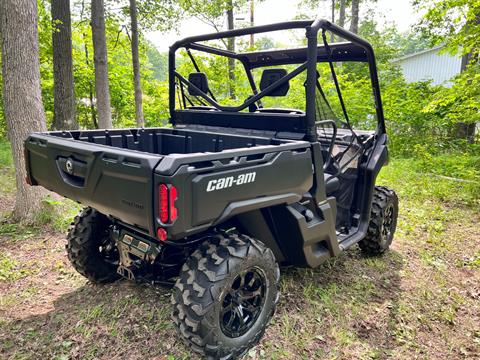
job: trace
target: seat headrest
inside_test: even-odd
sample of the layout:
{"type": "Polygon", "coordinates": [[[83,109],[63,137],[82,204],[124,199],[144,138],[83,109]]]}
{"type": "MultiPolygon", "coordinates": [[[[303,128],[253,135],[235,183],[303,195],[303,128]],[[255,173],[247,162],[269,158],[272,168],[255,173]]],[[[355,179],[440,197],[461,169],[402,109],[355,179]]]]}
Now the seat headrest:
{"type": "MultiPolygon", "coordinates": [[[[194,85],[204,93],[208,93],[209,88],[208,85],[208,81],[205,73],[199,72],[195,73],[193,73],[189,74],[188,81],[194,85]]],[[[197,91],[189,84],[187,89],[189,94],[193,96],[198,96],[201,94],[197,91]]]]}
{"type": "MultiPolygon", "coordinates": [[[[278,68],[280,69],[266,69],[263,71],[260,83],[260,90],[262,91],[283,77],[287,75],[287,71],[284,69],[278,68]]],[[[268,92],[267,96],[286,96],[289,90],[289,81],[279,86],[269,93],[268,92]]]]}

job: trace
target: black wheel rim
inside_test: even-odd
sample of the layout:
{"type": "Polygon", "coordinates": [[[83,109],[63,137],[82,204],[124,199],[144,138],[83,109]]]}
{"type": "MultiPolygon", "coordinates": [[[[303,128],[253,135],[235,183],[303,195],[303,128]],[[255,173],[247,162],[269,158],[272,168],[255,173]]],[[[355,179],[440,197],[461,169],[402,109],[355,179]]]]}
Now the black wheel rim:
{"type": "Polygon", "coordinates": [[[387,241],[390,237],[392,233],[394,224],[394,208],[392,204],[391,204],[385,208],[382,226],[382,240],[387,241]]]}
{"type": "Polygon", "coordinates": [[[246,270],[236,276],[230,288],[224,296],[222,303],[222,309],[220,315],[220,322],[223,333],[227,336],[233,338],[241,336],[248,332],[252,328],[262,311],[265,302],[266,286],[266,279],[264,274],[260,269],[252,267],[246,270]]]}

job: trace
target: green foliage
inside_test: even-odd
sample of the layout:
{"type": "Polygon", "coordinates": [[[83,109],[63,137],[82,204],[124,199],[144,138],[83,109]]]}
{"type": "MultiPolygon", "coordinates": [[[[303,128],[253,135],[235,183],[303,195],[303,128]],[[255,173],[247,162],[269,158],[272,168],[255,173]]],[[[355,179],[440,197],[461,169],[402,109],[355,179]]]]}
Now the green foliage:
{"type": "MultiPolygon", "coordinates": [[[[3,80],[1,70],[0,72],[0,142],[4,139],[8,138],[7,137],[7,130],[5,118],[4,114],[3,99],[3,90],[2,92],[3,84],[3,80]]],[[[2,66],[2,60],[0,55],[0,70],[2,66]]]]}
{"type": "Polygon", "coordinates": [[[439,88],[436,94],[431,97],[429,102],[422,112],[427,115],[436,117],[440,119],[441,131],[448,136],[443,136],[444,142],[448,144],[450,148],[454,148],[475,150],[475,145],[470,144],[476,140],[467,134],[465,130],[459,131],[478,122],[480,118],[480,78],[479,73],[480,65],[478,61],[480,54],[480,0],[437,0],[421,1],[417,0],[413,2],[417,8],[426,12],[419,26],[420,30],[430,39],[433,44],[445,44],[446,51],[457,56],[463,56],[462,73],[455,78],[449,88],[439,88]]]}
{"type": "MultiPolygon", "coordinates": [[[[70,200],[65,199],[55,195],[48,195],[43,200],[43,207],[32,225],[25,226],[8,222],[8,213],[4,213],[5,209],[0,209],[0,236],[5,235],[14,240],[29,238],[42,229],[48,224],[54,230],[64,231],[80,209],[80,205],[70,200]]],[[[15,192],[15,178],[10,145],[8,141],[0,139],[0,197],[7,196],[15,192]]]]}
{"type": "Polygon", "coordinates": [[[3,192],[8,193],[12,193],[15,189],[14,168],[12,162],[11,149],[10,144],[7,140],[0,138],[0,188],[3,192]]]}
{"type": "Polygon", "coordinates": [[[224,18],[227,10],[237,10],[246,4],[248,0],[217,0],[209,1],[187,0],[180,0],[179,5],[189,16],[193,16],[210,25],[215,28],[216,32],[221,30],[224,18]]]}
{"type": "Polygon", "coordinates": [[[147,50],[148,64],[149,68],[152,72],[152,76],[157,80],[163,82],[167,80],[168,74],[168,53],[161,53],[152,45],[148,43],[147,50]]]}
{"type": "MultiPolygon", "coordinates": [[[[149,31],[153,30],[162,31],[170,30],[176,27],[182,15],[182,10],[177,1],[171,0],[143,0],[139,1],[137,0],[137,5],[138,21],[141,27],[145,31],[149,31]]],[[[126,4],[123,9],[123,12],[126,17],[129,17],[129,10],[126,4]]]]}
{"type": "MultiPolygon", "coordinates": [[[[115,127],[130,127],[135,126],[135,119],[133,79],[130,44],[128,30],[120,21],[125,21],[127,13],[115,13],[111,10],[107,12],[106,25],[107,48],[108,52],[110,89],[113,123],[115,127]]],[[[79,13],[80,17],[73,17],[72,26],[72,34],[75,92],[77,103],[77,118],[80,125],[84,128],[95,128],[92,116],[96,114],[91,105],[91,97],[95,98],[95,83],[93,63],[93,47],[87,9],[82,9],[78,4],[73,7],[73,11],[79,13]]],[[[153,72],[154,68],[161,66],[164,59],[153,46],[141,36],[140,45],[141,78],[144,97],[144,112],[147,126],[158,126],[165,123],[166,118],[168,101],[163,93],[165,89],[165,77],[158,79],[158,73],[153,72]],[[150,63],[150,59],[154,59],[155,64],[150,63]]],[[[53,75],[50,14],[42,4],[39,8],[39,30],[42,88],[43,98],[47,116],[47,124],[49,128],[53,117],[53,75]]],[[[153,20],[149,18],[149,26],[154,26],[153,20]]],[[[153,4],[142,3],[142,7],[153,4]]]]}
{"type": "Polygon", "coordinates": [[[22,241],[33,237],[38,235],[39,229],[34,227],[30,225],[25,225],[18,223],[11,223],[3,220],[0,223],[0,236],[7,238],[9,243],[14,243],[18,241],[22,241]]]}
{"type": "Polygon", "coordinates": [[[453,85],[449,88],[441,87],[432,98],[430,102],[422,111],[426,114],[436,114],[443,119],[444,124],[450,128],[459,123],[473,124],[480,121],[480,64],[472,64],[465,71],[460,74],[453,80],[453,85]]]}
{"type": "MultiPolygon", "coordinates": [[[[461,206],[468,206],[478,210],[480,203],[480,157],[465,153],[446,154],[439,156],[432,156],[420,146],[416,149],[415,159],[393,159],[391,166],[382,171],[379,181],[380,184],[386,183],[393,188],[398,190],[400,199],[418,204],[419,209],[422,203],[433,201],[455,204],[461,206]]],[[[412,208],[417,207],[413,204],[412,208]]]]}
{"type": "MultiPolygon", "coordinates": [[[[467,70],[452,81],[451,87],[433,86],[429,82],[406,83],[399,69],[390,62],[405,54],[424,49],[432,41],[436,43],[446,41],[450,51],[458,50],[458,44],[465,44],[462,52],[479,49],[479,26],[474,24],[479,8],[479,0],[432,0],[425,2],[416,1],[416,6],[426,11],[421,26],[422,30],[401,34],[393,27],[385,27],[380,31],[375,19],[379,17],[372,9],[361,19],[359,33],[371,42],[375,50],[392,156],[412,156],[418,153],[420,147],[430,154],[441,154],[455,150],[472,152],[479,148],[459,138],[456,130],[458,123],[472,123],[480,121],[480,65],[472,63],[467,70]]],[[[124,25],[129,23],[128,0],[117,0],[107,4],[107,20],[106,24],[112,115],[115,128],[135,126],[133,80],[128,26],[124,25]]],[[[95,108],[90,104],[95,95],[95,82],[93,64],[93,55],[88,2],[74,1],[72,9],[72,27],[74,74],[78,121],[82,128],[94,128],[95,108]]],[[[232,6],[236,12],[248,3],[244,0],[237,1],[219,0],[211,2],[184,0],[178,3],[170,0],[154,1],[137,1],[141,31],[162,30],[176,26],[181,16],[194,15],[214,26],[223,26],[225,11],[232,6]]],[[[161,54],[140,33],[140,54],[144,112],[147,127],[165,125],[168,118],[167,54],[161,54]]],[[[365,64],[337,64],[336,69],[349,116],[355,128],[372,129],[377,125],[368,70],[365,64]]],[[[193,52],[201,69],[207,74],[210,86],[221,104],[239,104],[251,95],[250,87],[240,62],[235,67],[235,84],[230,84],[227,59],[193,52]],[[234,85],[237,99],[230,99],[229,88],[234,85]]],[[[39,1],[39,39],[42,91],[48,126],[53,118],[53,98],[52,29],[49,2],[39,1]]],[[[263,100],[265,106],[305,109],[303,74],[291,81],[288,97],[268,97],[263,100]]],[[[236,45],[239,50],[258,50],[291,46],[296,40],[299,46],[306,39],[300,38],[281,44],[267,37],[256,37],[255,49],[249,49],[249,42],[240,38],[236,45]]],[[[342,111],[327,67],[318,65],[322,85],[337,116],[342,117],[342,111]]],[[[186,74],[195,71],[187,56],[183,54],[178,61],[179,72],[186,74]]],[[[0,115],[0,139],[5,137],[6,129],[2,111],[0,115]]],[[[254,78],[258,85],[261,73],[261,69],[254,71],[254,78]]],[[[225,47],[224,42],[210,42],[211,46],[225,47]]],[[[289,72],[294,66],[285,66],[289,72]]]]}
{"type": "Polygon", "coordinates": [[[53,53],[52,32],[53,30],[50,10],[47,6],[46,2],[42,1],[38,1],[38,24],[40,71],[41,89],[42,95],[47,122],[47,127],[50,128],[53,118],[54,107],[53,104],[53,53]]]}
{"type": "Polygon", "coordinates": [[[53,194],[48,194],[42,201],[42,211],[38,213],[37,217],[34,225],[40,228],[48,224],[52,230],[59,231],[65,231],[78,213],[82,206],[70,200],[62,198],[53,194]]]}
{"type": "Polygon", "coordinates": [[[3,108],[3,101],[0,101],[0,139],[6,139],[7,137],[7,126],[5,120],[3,108]]]}
{"type": "Polygon", "coordinates": [[[275,48],[277,47],[273,39],[267,36],[262,36],[255,40],[255,45],[257,50],[265,50],[275,48]]]}
{"type": "MultiPolygon", "coordinates": [[[[128,30],[123,24],[127,20],[126,1],[118,1],[116,6],[121,5],[120,10],[107,8],[106,32],[109,61],[109,72],[112,113],[114,126],[119,127],[135,126],[134,96],[130,46],[128,30]]],[[[95,83],[93,63],[93,52],[88,3],[77,1],[72,4],[72,35],[75,93],[77,101],[77,120],[82,128],[95,128],[92,116],[96,110],[92,109],[90,99],[95,97],[95,83]]],[[[140,43],[141,78],[144,95],[144,110],[147,126],[158,126],[166,123],[168,100],[166,96],[166,66],[167,62],[165,54],[159,54],[156,48],[141,36],[140,43]]],[[[53,92],[52,25],[49,2],[38,1],[39,45],[42,94],[48,128],[50,128],[53,117],[53,92]]],[[[161,4],[156,1],[138,1],[139,21],[144,28],[165,30],[173,27],[178,21],[180,14],[178,6],[170,0],[166,0],[161,4]]],[[[0,139],[6,138],[6,127],[2,102],[0,106],[0,139]]]]}
{"type": "Polygon", "coordinates": [[[395,45],[399,50],[399,55],[403,56],[426,50],[431,47],[431,43],[429,38],[422,32],[411,31],[404,34],[399,34],[394,38],[395,45]]]}
{"type": "Polygon", "coordinates": [[[11,167],[12,165],[11,148],[9,142],[5,140],[0,138],[0,168],[11,167]]]}
{"type": "Polygon", "coordinates": [[[396,155],[411,156],[416,144],[423,144],[428,147],[430,152],[434,153],[439,151],[447,144],[442,141],[437,141],[442,138],[442,134],[437,133],[443,129],[439,124],[441,118],[421,112],[435,93],[435,89],[430,86],[428,82],[421,82],[408,84],[401,76],[382,86],[382,95],[388,132],[390,137],[390,142],[392,154],[396,155]]]}
{"type": "Polygon", "coordinates": [[[453,54],[459,54],[464,55],[473,52],[475,56],[479,56],[480,46],[480,0],[416,0],[412,3],[423,12],[426,12],[420,24],[420,29],[436,44],[440,44],[445,43],[449,51],[453,54]]]}
{"type": "MultiPolygon", "coordinates": [[[[456,128],[459,123],[472,123],[479,121],[480,87],[479,65],[471,65],[469,69],[452,80],[452,87],[433,86],[428,82],[407,83],[398,68],[390,62],[412,49],[411,41],[424,35],[400,34],[393,28],[387,28],[379,32],[375,21],[368,19],[360,25],[360,34],[372,43],[375,50],[381,86],[381,93],[388,134],[390,139],[390,149],[393,156],[414,156],[419,143],[431,154],[437,154],[454,150],[467,151],[474,151],[476,147],[457,135],[456,128]]],[[[371,99],[371,88],[367,68],[359,64],[345,64],[345,66],[336,66],[343,95],[352,124],[358,128],[371,128],[375,127],[374,108],[371,99]]],[[[338,101],[333,96],[331,103],[337,114],[341,113],[338,101]]],[[[419,46],[425,46],[424,38],[419,46]]],[[[327,89],[332,86],[327,84],[327,89]]]]}
{"type": "Polygon", "coordinates": [[[25,276],[29,274],[24,270],[20,268],[19,263],[8,254],[0,254],[0,281],[14,281],[25,276]]]}

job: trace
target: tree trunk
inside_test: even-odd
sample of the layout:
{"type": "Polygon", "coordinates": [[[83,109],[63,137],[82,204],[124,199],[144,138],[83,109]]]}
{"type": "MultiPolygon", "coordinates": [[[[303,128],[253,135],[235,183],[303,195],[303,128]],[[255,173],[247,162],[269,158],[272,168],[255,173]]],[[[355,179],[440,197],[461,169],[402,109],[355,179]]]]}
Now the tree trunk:
{"type": "MultiPolygon", "coordinates": [[[[335,0],[331,0],[331,22],[334,23],[335,23],[335,0]]],[[[333,33],[331,33],[330,38],[331,36],[330,41],[333,43],[335,41],[335,37],[333,33]]]]}
{"type": "MultiPolygon", "coordinates": [[[[470,123],[459,122],[455,124],[454,129],[455,137],[458,139],[465,139],[470,143],[474,143],[475,139],[476,122],[470,123]]],[[[465,71],[472,58],[472,53],[468,53],[462,57],[461,68],[461,72],[465,71]]]]}
{"type": "MultiPolygon", "coordinates": [[[[98,129],[98,125],[97,121],[95,108],[94,99],[93,86],[94,88],[93,82],[89,79],[88,81],[89,99],[90,114],[93,125],[95,129],[98,129]]],[[[82,33],[83,41],[85,56],[85,62],[88,68],[90,68],[90,60],[88,48],[87,37],[85,29],[82,33]]],[[[85,0],[82,0],[81,7],[80,20],[83,24],[85,5],[85,0]]]]}
{"type": "Polygon", "coordinates": [[[37,0],[1,0],[0,5],[0,28],[2,52],[3,95],[4,107],[8,136],[11,143],[12,152],[16,174],[16,199],[13,216],[15,220],[33,220],[35,215],[41,209],[41,199],[46,192],[40,188],[28,186],[25,181],[26,175],[23,142],[31,132],[40,131],[46,131],[45,115],[41,96],[37,17],[37,0]]]}
{"type": "Polygon", "coordinates": [[[351,17],[350,31],[356,34],[358,33],[359,17],[359,6],[360,0],[352,0],[351,17]]]}
{"type": "Polygon", "coordinates": [[[345,11],[346,5],[346,0],[339,0],[339,17],[338,24],[340,27],[344,27],[345,25],[345,19],[346,15],[345,11]]]}
{"type": "MultiPolygon", "coordinates": [[[[89,90],[89,100],[90,112],[92,123],[95,129],[98,129],[99,127],[97,120],[95,108],[94,99],[93,86],[92,81],[89,80],[88,84],[89,90]]],[[[84,45],[86,64],[89,68],[90,66],[88,47],[87,43],[85,41],[84,45]]],[[[86,37],[84,33],[84,41],[86,37]]]]}
{"type": "Polygon", "coordinates": [[[137,19],[137,15],[136,0],[130,0],[130,7],[131,29],[131,44],[132,58],[134,81],[135,105],[136,113],[135,113],[137,125],[139,127],[144,127],[144,120],[142,100],[142,94],[140,73],[139,50],[138,28],[137,19]]]}
{"type": "MultiPolygon", "coordinates": [[[[470,123],[466,123],[460,122],[455,125],[455,137],[462,139],[466,139],[470,143],[474,143],[475,139],[476,122],[470,123]]],[[[469,53],[465,54],[462,58],[461,65],[461,72],[466,71],[468,66],[471,62],[478,61],[476,58],[477,53],[472,49],[469,53]]],[[[467,24],[466,26],[480,26],[480,14],[477,14],[474,20],[467,24]]]]}
{"type": "MultiPolygon", "coordinates": [[[[235,89],[235,60],[232,58],[228,58],[228,68],[229,86],[230,98],[234,99],[236,98],[235,89]]],[[[232,0],[229,0],[229,7],[227,11],[227,25],[229,30],[234,30],[234,23],[233,4],[232,0]]],[[[234,52],[235,50],[235,38],[231,37],[227,39],[227,50],[234,52]]]]}
{"type": "Polygon", "coordinates": [[[78,124],[76,120],[76,106],[74,88],[72,54],[72,42],[71,23],[70,4],[69,0],[52,0],[51,5],[52,24],[53,30],[52,34],[53,46],[54,90],[54,115],[52,127],[56,130],[63,130],[78,129],[78,124]]]}
{"type": "Polygon", "coordinates": [[[96,97],[96,101],[98,117],[98,122],[99,128],[112,128],[109,87],[107,50],[106,39],[105,25],[104,4],[104,0],[92,0],[91,5],[91,20],[92,34],[94,53],[95,81],[96,97]]]}
{"type": "MultiPolygon", "coordinates": [[[[254,0],[250,0],[250,26],[254,26],[254,0]]],[[[250,47],[253,48],[254,46],[254,34],[251,34],[250,37],[250,47]]]]}

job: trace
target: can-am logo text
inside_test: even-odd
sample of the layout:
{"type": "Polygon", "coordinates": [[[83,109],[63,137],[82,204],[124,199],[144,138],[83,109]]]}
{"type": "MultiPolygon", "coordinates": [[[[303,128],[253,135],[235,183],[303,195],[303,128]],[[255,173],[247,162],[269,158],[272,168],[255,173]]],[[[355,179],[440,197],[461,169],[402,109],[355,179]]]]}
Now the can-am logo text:
{"type": "Polygon", "coordinates": [[[206,191],[209,192],[216,190],[219,190],[231,187],[234,185],[240,185],[255,182],[256,172],[251,172],[249,173],[241,174],[237,176],[233,176],[222,178],[211,180],[208,183],[206,191]]]}

